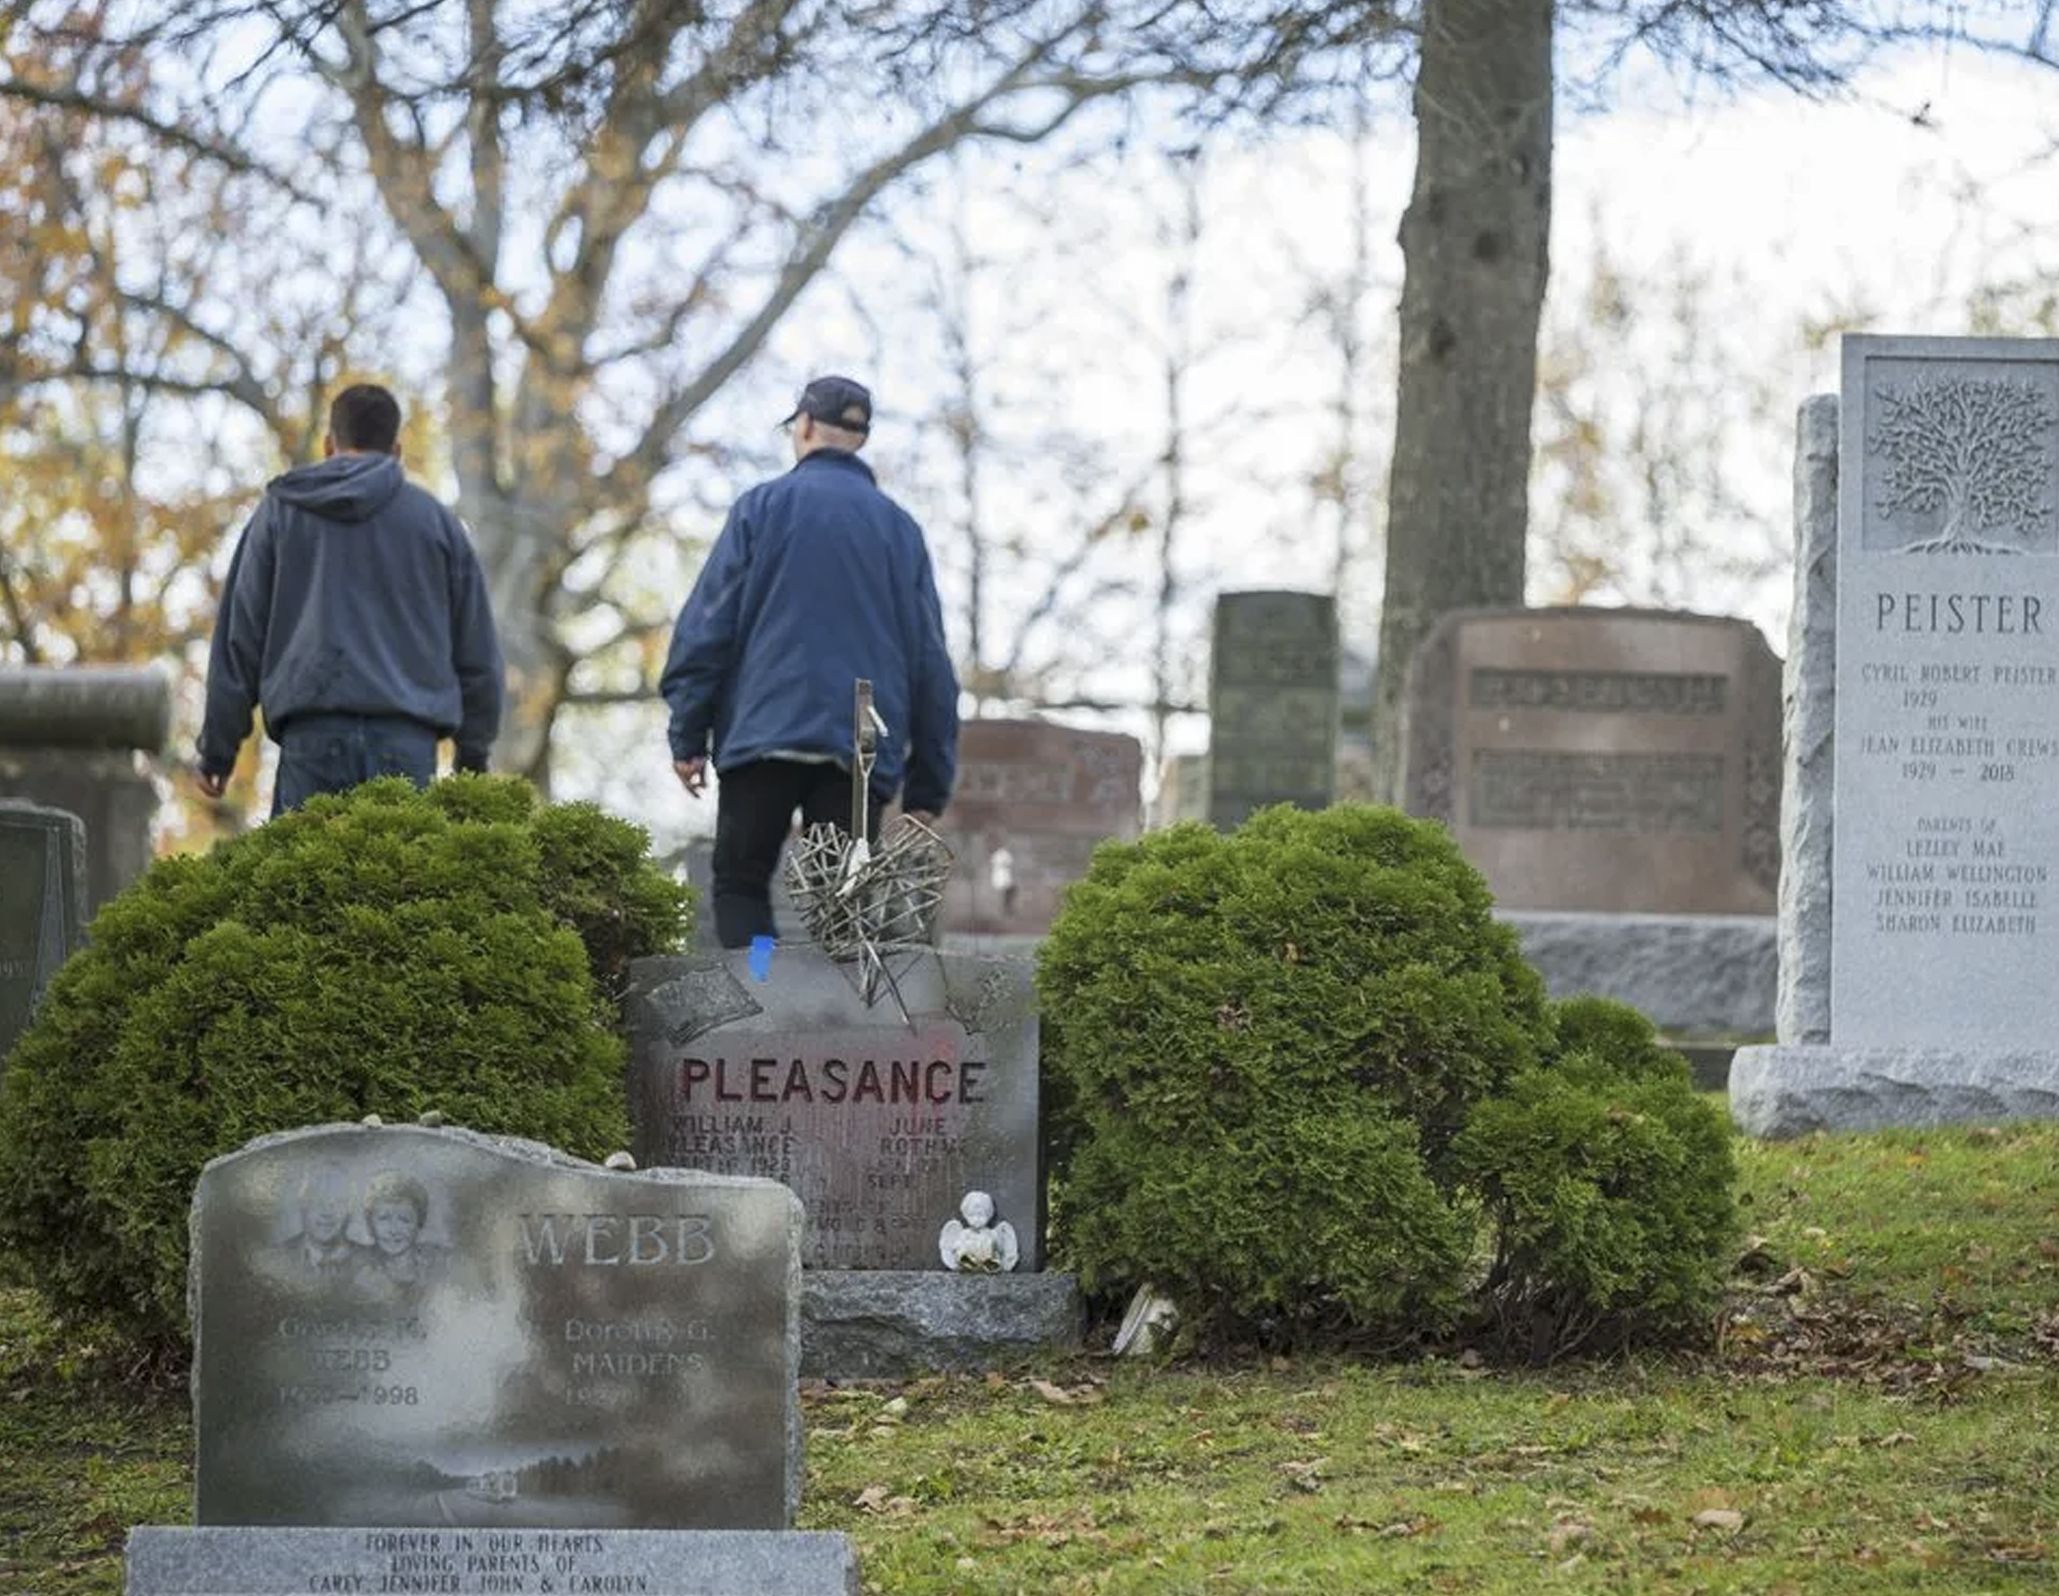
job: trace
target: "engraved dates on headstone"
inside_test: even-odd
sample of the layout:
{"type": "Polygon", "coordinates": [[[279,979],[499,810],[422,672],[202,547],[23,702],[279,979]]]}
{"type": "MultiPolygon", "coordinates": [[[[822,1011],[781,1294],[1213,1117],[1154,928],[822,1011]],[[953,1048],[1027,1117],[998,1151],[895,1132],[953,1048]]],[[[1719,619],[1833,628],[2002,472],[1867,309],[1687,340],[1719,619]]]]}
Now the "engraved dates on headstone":
{"type": "Polygon", "coordinates": [[[85,840],[83,824],[70,813],[24,803],[0,801],[0,1061],[28,1026],[46,985],[79,943],[85,895],[85,840]]]}
{"type": "Polygon", "coordinates": [[[2059,438],[2059,342],[1848,337],[1844,345],[1837,588],[1831,1040],[1836,1046],[2051,1048],[2045,991],[2059,962],[2059,909],[2052,894],[2059,860],[2059,438]]]}
{"type": "Polygon", "coordinates": [[[1036,1020],[1027,962],[949,954],[919,961],[900,980],[912,1025],[887,1000],[868,1009],[839,968],[813,947],[781,948],[762,984],[750,979],[744,953],[638,960],[628,1009],[632,1039],[631,1098],[638,1158],[645,1163],[772,1177],[799,1193],[808,1219],[803,1259],[810,1268],[940,1270],[937,1237],[971,1190],[992,1194],[996,1219],[1010,1223],[1021,1239],[1021,1268],[1041,1264],[1036,1020]],[[694,967],[727,968],[756,998],[760,1010],[676,1039],[682,1027],[656,1001],[694,967]]]}
{"type": "Polygon", "coordinates": [[[1414,658],[1407,687],[1405,801],[1410,812],[1443,821],[1507,909],[1763,915],[1772,912],[1779,871],[1780,689],[1778,662],[1750,623],[1681,613],[1569,608],[1460,611],[1440,619],[1414,658]]]}
{"type": "Polygon", "coordinates": [[[444,1128],[335,1126],[265,1138],[207,1166],[195,1195],[197,1514],[199,1523],[572,1528],[784,1528],[798,1496],[798,1203],[777,1184],[665,1172],[605,1171],[531,1144],[444,1128]]]}
{"type": "Polygon", "coordinates": [[[1336,787],[1340,663],[1335,600],[1331,595],[1270,591],[1221,594],[1215,610],[1210,696],[1209,821],[1221,829],[1236,826],[1258,807],[1283,802],[1318,810],[1332,802],[1336,787]]]}

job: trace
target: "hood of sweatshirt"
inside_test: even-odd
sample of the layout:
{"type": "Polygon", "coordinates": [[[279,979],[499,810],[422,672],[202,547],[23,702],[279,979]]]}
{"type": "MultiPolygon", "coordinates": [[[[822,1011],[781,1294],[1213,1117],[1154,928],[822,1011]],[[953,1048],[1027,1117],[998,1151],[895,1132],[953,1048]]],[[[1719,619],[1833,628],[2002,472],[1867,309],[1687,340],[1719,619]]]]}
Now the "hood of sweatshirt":
{"type": "Polygon", "coordinates": [[[372,518],[389,503],[406,480],[398,457],[382,453],[340,453],[328,459],[296,468],[272,480],[267,490],[284,502],[324,519],[345,523],[358,523],[372,518]]]}

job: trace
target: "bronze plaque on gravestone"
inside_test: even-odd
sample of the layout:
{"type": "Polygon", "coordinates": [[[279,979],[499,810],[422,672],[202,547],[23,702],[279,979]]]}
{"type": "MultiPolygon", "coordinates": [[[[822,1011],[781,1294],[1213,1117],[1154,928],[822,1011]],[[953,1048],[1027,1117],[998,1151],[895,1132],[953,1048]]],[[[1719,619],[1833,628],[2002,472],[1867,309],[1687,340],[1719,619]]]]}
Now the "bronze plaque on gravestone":
{"type": "Polygon", "coordinates": [[[573,1160],[537,1144],[443,1128],[330,1126],[263,1138],[207,1166],[194,1195],[196,1514],[200,1524],[524,1527],[535,1529],[786,1528],[799,1495],[798,1201],[778,1184],[670,1171],[616,1172],[573,1160]]]}
{"type": "Polygon", "coordinates": [[[1085,874],[1093,848],[1107,838],[1134,839],[1140,828],[1142,746],[1129,735],[1077,730],[1040,721],[971,720],[960,727],[957,785],[939,826],[957,861],[946,887],[942,924],[946,931],[1038,936],[1049,929],[1066,889],[1085,874]]]}
{"type": "Polygon", "coordinates": [[[1282,591],[1221,593],[1215,609],[1210,680],[1209,822],[1227,831],[1261,807],[1282,802],[1317,811],[1327,807],[1335,797],[1340,663],[1335,599],[1332,595],[1282,591]]]}
{"type": "Polygon", "coordinates": [[[1415,656],[1407,689],[1405,802],[1409,812],[1443,821],[1507,909],[1678,914],[1772,914],[1778,882],[1781,757],[1780,665],[1755,627],[1745,621],[1668,612],[1569,608],[1456,612],[1441,619],[1415,656]]]}
{"type": "Polygon", "coordinates": [[[746,953],[636,960],[626,1012],[631,1041],[630,1098],[637,1156],[644,1162],[777,1178],[799,1194],[808,1217],[802,1257],[809,1268],[941,1270],[940,1237],[971,1191],[985,1192],[1019,1239],[1021,1269],[1042,1267],[1037,1015],[1028,960],[926,954],[897,976],[906,1021],[891,996],[868,1008],[843,970],[813,945],[782,946],[759,973],[746,953]]]}

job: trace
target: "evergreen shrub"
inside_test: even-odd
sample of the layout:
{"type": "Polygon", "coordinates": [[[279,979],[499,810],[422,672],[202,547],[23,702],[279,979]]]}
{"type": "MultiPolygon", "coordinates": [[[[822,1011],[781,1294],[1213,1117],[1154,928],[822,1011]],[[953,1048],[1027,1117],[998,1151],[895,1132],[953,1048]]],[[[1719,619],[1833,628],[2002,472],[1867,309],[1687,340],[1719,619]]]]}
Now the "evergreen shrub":
{"type": "Polygon", "coordinates": [[[475,1129],[525,1135],[595,1158],[625,1142],[624,1052],[614,1014],[630,958],[679,946],[691,897],[649,860],[642,831],[589,805],[544,806],[522,781],[464,774],[420,792],[396,777],[322,799],[200,856],[164,858],[93,920],[88,945],[64,967],[0,1076],[0,1236],[58,1310],[101,1320],[147,1346],[174,1347],[184,1338],[187,1211],[202,1164],[262,1133],[373,1114],[407,1122],[432,1109],[475,1129]]]}
{"type": "Polygon", "coordinates": [[[1385,808],[1342,806],[1320,813],[1267,809],[1227,836],[1194,823],[1099,849],[1043,946],[1039,973],[1047,1067],[1060,1078],[1050,1099],[1069,1116],[1052,1137],[1064,1157],[1064,1250],[1090,1290],[1124,1291],[1148,1280],[1175,1297],[1193,1338],[1287,1343],[1388,1341],[1443,1327],[1461,1303],[1474,1211],[1453,1164],[1452,1145],[1477,1105],[1541,1060],[1552,1036],[1541,983],[1492,911],[1487,886],[1439,827],[1385,808]]]}
{"type": "Polygon", "coordinates": [[[1555,1005],[1557,1040],[1549,1061],[1514,1080],[1506,1094],[1481,1105],[1455,1145],[1458,1167],[1481,1196],[1495,1239],[1495,1259],[1482,1300],[1503,1351],[1541,1363],[1566,1352],[1687,1336],[1707,1327],[1719,1302],[1737,1222],[1730,1130],[1723,1114],[1695,1092],[1686,1063],[1659,1044],[1649,1020],[1624,1005],[1588,997],[1555,1005]]]}

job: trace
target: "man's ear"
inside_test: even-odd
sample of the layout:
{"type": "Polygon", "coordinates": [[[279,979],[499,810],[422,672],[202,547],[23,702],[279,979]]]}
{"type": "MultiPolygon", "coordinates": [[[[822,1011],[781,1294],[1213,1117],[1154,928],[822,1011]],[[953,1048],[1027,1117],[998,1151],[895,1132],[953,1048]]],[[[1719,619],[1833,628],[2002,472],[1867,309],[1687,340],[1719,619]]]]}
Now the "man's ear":
{"type": "Polygon", "coordinates": [[[322,449],[324,459],[333,458],[338,451],[333,431],[324,434],[322,449]]]}

